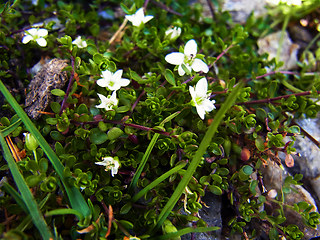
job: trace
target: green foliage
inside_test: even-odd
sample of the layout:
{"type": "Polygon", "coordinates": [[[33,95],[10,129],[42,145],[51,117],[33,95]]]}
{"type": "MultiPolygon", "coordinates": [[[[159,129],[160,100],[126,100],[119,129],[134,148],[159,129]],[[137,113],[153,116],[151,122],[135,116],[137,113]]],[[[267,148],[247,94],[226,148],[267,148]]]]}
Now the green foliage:
{"type": "MultiPolygon", "coordinates": [[[[303,53],[298,74],[289,72],[267,72],[266,68],[279,67],[279,63],[257,54],[256,39],[270,29],[271,17],[256,19],[252,13],[245,25],[234,24],[228,12],[214,14],[214,18],[202,16],[202,4],[189,5],[188,1],[114,1],[39,1],[37,5],[21,1],[10,1],[0,4],[0,65],[1,89],[6,99],[1,108],[9,115],[0,118],[0,137],[6,163],[2,162],[0,168],[9,180],[4,186],[5,192],[0,197],[1,206],[8,209],[8,214],[26,213],[10,225],[10,231],[4,233],[4,225],[0,225],[0,234],[6,238],[23,238],[38,231],[35,236],[75,239],[125,239],[135,239],[132,235],[139,234],[141,239],[180,239],[181,235],[193,232],[216,231],[218,227],[208,227],[201,218],[195,217],[203,206],[201,199],[208,192],[227,198],[234,213],[227,225],[232,233],[236,232],[254,235],[248,227],[253,220],[271,225],[266,231],[270,239],[286,238],[301,239],[304,235],[296,225],[287,225],[283,210],[285,196],[293,190],[293,185],[299,185],[303,175],[288,176],[284,181],[280,197],[271,200],[257,190],[264,188],[260,170],[263,164],[279,163],[278,153],[292,154],[296,135],[303,131],[291,121],[299,117],[315,117],[320,110],[318,93],[320,82],[318,74],[309,74],[319,61],[319,48],[314,54],[308,50],[303,53]],[[40,118],[31,122],[19,105],[24,105],[25,90],[33,77],[30,73],[32,67],[44,57],[68,59],[66,87],[51,89],[52,99],[40,118]],[[24,32],[36,23],[49,31],[46,47],[42,47],[35,41],[23,44],[24,32]],[[154,16],[149,21],[136,26],[126,21],[119,8],[127,15],[131,15],[144,5],[148,5],[145,14],[154,16]],[[184,55],[183,63],[171,64],[165,57],[174,52],[184,55]],[[188,57],[187,44],[192,38],[197,45],[196,54],[188,57]],[[10,153],[9,138],[13,139],[20,156],[10,153]],[[280,208],[274,212],[261,210],[271,202],[280,208]],[[196,83],[206,78],[208,91],[204,92],[196,83]],[[192,66],[195,59],[208,67],[209,71],[192,66]],[[167,35],[166,30],[180,27],[181,33],[167,35]],[[73,41],[80,35],[82,44],[73,41]],[[24,137],[22,133],[30,133],[30,137],[24,137]],[[190,94],[193,87],[196,96],[190,94]],[[289,142],[284,136],[292,136],[289,142]],[[198,227],[186,227],[191,223],[198,227]]],[[[319,5],[308,0],[309,5],[291,8],[282,4],[271,14],[286,22],[289,17],[299,18],[306,12],[316,9],[319,5]]],[[[289,207],[301,215],[305,225],[314,228],[319,224],[319,215],[309,204],[302,202],[289,207]]]]}

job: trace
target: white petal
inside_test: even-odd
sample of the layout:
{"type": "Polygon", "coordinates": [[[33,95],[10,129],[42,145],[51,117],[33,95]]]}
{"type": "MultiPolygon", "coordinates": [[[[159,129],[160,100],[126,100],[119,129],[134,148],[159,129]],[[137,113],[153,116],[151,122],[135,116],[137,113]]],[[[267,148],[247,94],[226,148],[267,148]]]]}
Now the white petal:
{"type": "Polygon", "coordinates": [[[121,78],[123,71],[121,68],[120,70],[118,70],[114,73],[112,77],[113,77],[114,81],[119,81],[121,78]]]}
{"type": "Polygon", "coordinates": [[[145,23],[149,21],[154,17],[150,15],[147,16],[145,16],[143,20],[143,23],[145,23]]]}
{"type": "Polygon", "coordinates": [[[101,87],[107,87],[108,85],[108,83],[106,79],[104,78],[102,78],[98,80],[97,81],[96,83],[101,87]]]}
{"type": "Polygon", "coordinates": [[[206,99],[208,86],[207,79],[205,78],[203,78],[199,80],[196,85],[195,90],[197,96],[205,97],[206,99]]]}
{"type": "Polygon", "coordinates": [[[102,77],[109,80],[110,79],[111,79],[113,75],[109,70],[104,70],[106,71],[102,71],[102,77]]]}
{"type": "Polygon", "coordinates": [[[33,38],[31,35],[27,35],[23,37],[22,42],[22,43],[26,44],[30,41],[34,39],[33,38]]]}
{"type": "Polygon", "coordinates": [[[191,66],[194,71],[197,72],[201,71],[205,73],[206,73],[210,70],[209,69],[206,63],[201,60],[196,58],[196,60],[195,58],[191,66]]]}
{"type": "Polygon", "coordinates": [[[38,29],[37,35],[41,37],[43,37],[48,35],[48,30],[46,29],[38,29]]]}
{"type": "Polygon", "coordinates": [[[215,107],[213,103],[208,99],[204,99],[201,105],[201,107],[207,112],[211,112],[214,108],[215,110],[215,107]]]}
{"type": "Polygon", "coordinates": [[[133,22],[135,18],[135,16],[133,15],[125,15],[125,17],[128,21],[133,22]]]}
{"type": "Polygon", "coordinates": [[[138,20],[142,21],[144,17],[144,12],[143,8],[139,8],[141,9],[138,9],[134,15],[135,15],[136,19],[140,19],[138,20]]]}
{"type": "Polygon", "coordinates": [[[47,41],[43,38],[40,38],[36,39],[36,42],[42,47],[46,47],[47,43],[47,41]]]}
{"type": "Polygon", "coordinates": [[[167,55],[166,54],[165,60],[169,63],[175,65],[181,65],[184,61],[184,57],[185,57],[183,53],[178,52],[174,52],[172,53],[171,53],[167,55]]]}
{"type": "Polygon", "coordinates": [[[36,28],[32,28],[27,30],[28,34],[32,35],[32,36],[36,35],[38,30],[36,28]]]}
{"type": "Polygon", "coordinates": [[[101,162],[95,162],[95,164],[105,166],[106,164],[107,163],[101,162]]]}
{"type": "Polygon", "coordinates": [[[122,87],[128,86],[130,84],[130,80],[125,78],[121,78],[121,82],[120,83],[122,87]]]}
{"type": "Polygon", "coordinates": [[[101,104],[99,105],[94,106],[97,108],[106,108],[106,102],[108,101],[107,97],[104,96],[104,95],[97,93],[97,94],[99,97],[101,101],[101,104]]]}
{"type": "Polygon", "coordinates": [[[196,44],[195,40],[192,39],[188,41],[185,46],[184,50],[184,54],[188,56],[196,56],[197,52],[197,42],[196,44]]]}
{"type": "Polygon", "coordinates": [[[203,120],[205,116],[205,110],[200,106],[196,106],[197,114],[198,112],[199,117],[203,120]]]}
{"type": "Polygon", "coordinates": [[[182,65],[179,65],[178,69],[178,73],[181,77],[182,76],[186,73],[185,72],[182,67],[182,65]]]}
{"type": "Polygon", "coordinates": [[[195,102],[196,94],[194,87],[190,86],[189,87],[189,91],[193,101],[195,102]]]}

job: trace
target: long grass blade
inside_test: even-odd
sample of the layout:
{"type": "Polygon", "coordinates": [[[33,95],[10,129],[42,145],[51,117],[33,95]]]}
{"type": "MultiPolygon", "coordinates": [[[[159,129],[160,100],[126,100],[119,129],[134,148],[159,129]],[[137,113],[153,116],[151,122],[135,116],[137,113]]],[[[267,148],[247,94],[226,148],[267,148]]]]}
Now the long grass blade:
{"type": "Polygon", "coordinates": [[[158,229],[163,223],[168,216],[175,205],[181,196],[192,177],[201,160],[201,159],[210,143],[220,123],[223,119],[225,114],[232,106],[236,100],[239,93],[243,85],[243,82],[240,82],[232,91],[224,103],[219,110],[214,118],[203,139],[188,168],[173,194],[168,201],[160,213],[155,228],[158,229]]]}
{"type": "Polygon", "coordinates": [[[4,129],[3,128],[0,132],[2,133],[3,137],[5,137],[9,135],[11,133],[22,123],[21,119],[19,119],[13,123],[9,126],[4,129]]]}
{"type": "Polygon", "coordinates": [[[4,158],[6,159],[9,168],[16,184],[21,194],[22,199],[27,208],[30,215],[34,224],[38,229],[43,239],[49,240],[53,236],[49,229],[43,216],[31,192],[19,170],[18,166],[13,158],[4,138],[0,132],[0,143],[2,147],[3,151],[4,158]]]}
{"type": "MultiPolygon", "coordinates": [[[[129,186],[129,191],[132,191],[133,188],[136,187],[138,180],[139,179],[141,174],[153,148],[160,134],[156,133],[155,133],[149,144],[147,149],[140,163],[138,168],[135,173],[131,182],[129,186]]],[[[180,114],[181,111],[177,111],[166,118],[160,123],[160,127],[162,127],[165,123],[170,121],[175,117],[180,114]]]]}
{"type": "Polygon", "coordinates": [[[13,197],[17,204],[28,214],[28,209],[25,204],[21,196],[11,185],[6,182],[4,182],[3,187],[4,190],[13,197]]]}
{"type": "Polygon", "coordinates": [[[29,132],[38,140],[40,146],[43,150],[52,164],[55,170],[59,176],[63,184],[69,199],[72,208],[82,213],[86,217],[91,217],[90,209],[89,208],[82,195],[79,190],[74,186],[70,186],[65,180],[63,173],[64,167],[60,161],[58,157],[38,130],[34,125],[27,115],[13,97],[4,85],[0,79],[0,90],[8,102],[19,116],[29,132]]]}
{"type": "Polygon", "coordinates": [[[136,187],[138,180],[144,168],[145,164],[146,164],[152,150],[157,140],[160,135],[161,134],[155,133],[153,137],[152,138],[151,142],[150,142],[146,151],[137,170],[134,175],[132,180],[129,186],[129,191],[130,191],[135,187],[136,187]]]}
{"type": "MultiPolygon", "coordinates": [[[[27,216],[26,216],[22,222],[15,228],[15,230],[23,232],[26,228],[27,229],[32,222],[32,220],[30,215],[29,215],[27,216]]],[[[50,198],[51,194],[50,193],[38,204],[41,211],[42,209],[45,205],[49,198],[50,198]]]]}
{"type": "Polygon", "coordinates": [[[164,235],[155,237],[153,238],[148,239],[151,240],[161,240],[174,239],[180,236],[190,233],[197,233],[204,232],[215,231],[221,229],[218,227],[199,227],[195,228],[191,227],[189,227],[182,229],[177,231],[177,232],[168,233],[164,235]]]}
{"type": "Polygon", "coordinates": [[[183,168],[186,164],[186,162],[182,162],[175,167],[171,169],[165,173],[163,174],[155,180],[148,185],[133,197],[131,201],[134,202],[135,202],[139,199],[145,194],[160,183],[170,176],[178,171],[183,168]]]}

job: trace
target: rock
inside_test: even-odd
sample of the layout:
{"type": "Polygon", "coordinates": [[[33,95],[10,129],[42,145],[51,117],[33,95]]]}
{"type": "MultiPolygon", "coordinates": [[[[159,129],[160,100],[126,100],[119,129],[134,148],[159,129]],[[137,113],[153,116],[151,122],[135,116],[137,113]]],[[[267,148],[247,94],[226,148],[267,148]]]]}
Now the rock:
{"type": "Polygon", "coordinates": [[[241,23],[245,23],[248,17],[251,13],[252,12],[254,12],[254,16],[257,17],[261,16],[267,12],[266,7],[265,9],[266,3],[264,0],[224,0],[222,6],[222,10],[225,11],[229,11],[232,16],[234,22],[241,23]]]}
{"type": "MultiPolygon", "coordinates": [[[[202,209],[198,211],[200,216],[210,227],[215,226],[222,228],[221,209],[221,198],[209,192],[207,192],[203,198],[200,200],[204,203],[202,209]]],[[[221,239],[221,229],[215,232],[193,233],[194,237],[194,239],[199,240],[210,240],[221,239]]],[[[187,234],[182,236],[181,237],[182,240],[187,240],[191,239],[191,234],[187,234]]]]}
{"type": "MultiPolygon", "coordinates": [[[[254,16],[257,17],[261,16],[267,12],[266,7],[265,9],[266,4],[266,0],[223,0],[221,4],[222,10],[223,11],[229,11],[231,15],[234,22],[239,23],[245,23],[248,17],[251,13],[252,12],[254,12],[254,16]]],[[[203,4],[203,13],[204,17],[211,17],[211,12],[207,0],[198,0],[198,1],[202,6],[203,4]]]]}
{"type": "Polygon", "coordinates": [[[261,39],[259,39],[257,43],[259,48],[258,53],[261,54],[267,53],[269,54],[268,59],[270,60],[276,57],[278,49],[281,48],[280,55],[279,54],[280,59],[279,60],[283,62],[284,62],[284,64],[280,69],[284,70],[288,70],[295,69],[297,66],[297,62],[298,60],[297,55],[299,47],[300,46],[296,44],[291,41],[287,32],[284,32],[283,40],[280,46],[280,41],[282,33],[281,31],[277,31],[279,32],[272,33],[261,39]]]}
{"type": "MultiPolygon", "coordinates": [[[[294,174],[299,173],[303,174],[305,181],[310,185],[316,196],[319,202],[320,196],[320,150],[318,146],[313,142],[309,138],[302,135],[296,136],[296,141],[293,147],[295,147],[298,154],[293,156],[295,163],[294,168],[287,170],[294,174]]],[[[320,117],[313,119],[302,119],[296,121],[299,126],[310,135],[317,141],[320,141],[320,117]]]]}
{"type": "Polygon", "coordinates": [[[49,104],[52,98],[51,90],[56,89],[60,89],[64,86],[68,79],[67,71],[63,71],[64,68],[68,66],[67,60],[57,59],[53,59],[44,65],[41,69],[34,77],[31,81],[28,87],[29,92],[26,97],[25,104],[26,107],[25,110],[29,117],[36,119],[40,117],[40,112],[45,110],[45,109],[49,104]]]}
{"type": "MultiPolygon", "coordinates": [[[[308,203],[312,205],[313,207],[312,211],[318,212],[315,201],[309,192],[305,190],[302,186],[296,185],[292,185],[293,190],[291,192],[284,195],[285,203],[284,207],[284,211],[286,218],[286,225],[293,224],[297,225],[304,234],[304,239],[309,239],[320,235],[320,232],[318,228],[316,229],[311,228],[305,225],[301,216],[296,212],[290,208],[285,205],[292,205],[299,202],[303,201],[308,203]]],[[[283,170],[276,164],[270,161],[269,164],[261,170],[263,178],[264,185],[268,191],[272,189],[277,190],[279,196],[283,183],[286,177],[290,174],[283,170]]],[[[265,203],[266,208],[265,210],[271,214],[277,207],[277,205],[270,202],[270,206],[269,210],[265,203]]]]}

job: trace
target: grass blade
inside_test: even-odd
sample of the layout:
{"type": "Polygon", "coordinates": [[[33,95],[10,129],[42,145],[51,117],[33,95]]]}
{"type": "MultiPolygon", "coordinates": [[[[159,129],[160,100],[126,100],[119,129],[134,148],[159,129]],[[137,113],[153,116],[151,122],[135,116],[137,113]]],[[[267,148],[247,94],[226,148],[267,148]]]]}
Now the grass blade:
{"type": "Polygon", "coordinates": [[[189,233],[196,232],[198,233],[203,232],[215,231],[220,229],[220,227],[199,227],[195,228],[191,227],[189,227],[182,229],[177,231],[177,232],[168,233],[164,235],[153,238],[148,239],[151,240],[160,240],[175,239],[175,238],[189,233]]]}
{"type": "Polygon", "coordinates": [[[155,180],[148,185],[138,193],[132,198],[132,202],[136,202],[139,199],[147,192],[156,186],[170,176],[174,173],[175,173],[181,169],[186,165],[186,162],[182,162],[175,167],[171,169],[165,173],[163,174],[155,180]]]}
{"type": "Polygon", "coordinates": [[[18,166],[17,166],[15,161],[12,156],[10,151],[1,132],[0,135],[0,143],[2,146],[4,158],[5,158],[8,164],[10,171],[17,186],[21,194],[22,199],[25,205],[26,206],[34,224],[38,229],[43,239],[49,240],[53,236],[49,229],[43,216],[31,192],[19,170],[18,166]]]}
{"type": "Polygon", "coordinates": [[[137,170],[134,175],[129,187],[129,191],[133,190],[131,189],[135,187],[136,187],[138,180],[142,172],[147,161],[154,146],[157,140],[160,135],[161,134],[155,133],[153,137],[152,138],[151,142],[150,142],[146,151],[137,170]]]}
{"type": "Polygon", "coordinates": [[[74,186],[70,186],[65,180],[63,173],[64,167],[60,161],[58,157],[46,141],[39,131],[34,125],[27,115],[13,97],[4,85],[0,79],[0,90],[8,102],[12,107],[25,125],[28,131],[37,139],[40,146],[43,150],[52,164],[55,170],[59,176],[67,194],[72,208],[82,213],[84,217],[91,217],[90,209],[89,208],[82,195],[78,189],[74,186]]]}
{"type": "Polygon", "coordinates": [[[4,129],[1,130],[0,132],[1,132],[3,137],[5,137],[9,135],[11,133],[22,123],[21,120],[22,119],[19,119],[13,123],[9,126],[4,129]]]}
{"type": "MultiPolygon", "coordinates": [[[[136,187],[138,180],[143,170],[146,163],[155,144],[160,134],[156,133],[155,133],[150,143],[149,144],[147,149],[136,172],[134,175],[132,180],[129,186],[129,191],[132,191],[133,188],[136,187]]],[[[163,120],[160,124],[161,127],[166,123],[170,121],[178,115],[179,115],[181,111],[177,111],[169,116],[163,120]]]]}
{"type": "Polygon", "coordinates": [[[28,214],[28,209],[25,204],[21,196],[11,185],[6,182],[4,182],[3,187],[6,192],[11,195],[19,206],[28,214]]]}
{"type": "Polygon", "coordinates": [[[203,139],[188,168],[173,194],[164,207],[160,213],[158,219],[157,223],[155,227],[157,230],[161,226],[170,213],[173,208],[181,196],[193,175],[201,160],[201,159],[210,143],[217,129],[224,117],[225,113],[229,110],[236,100],[239,93],[243,85],[243,82],[240,82],[233,90],[219,110],[214,118],[203,139]]]}

